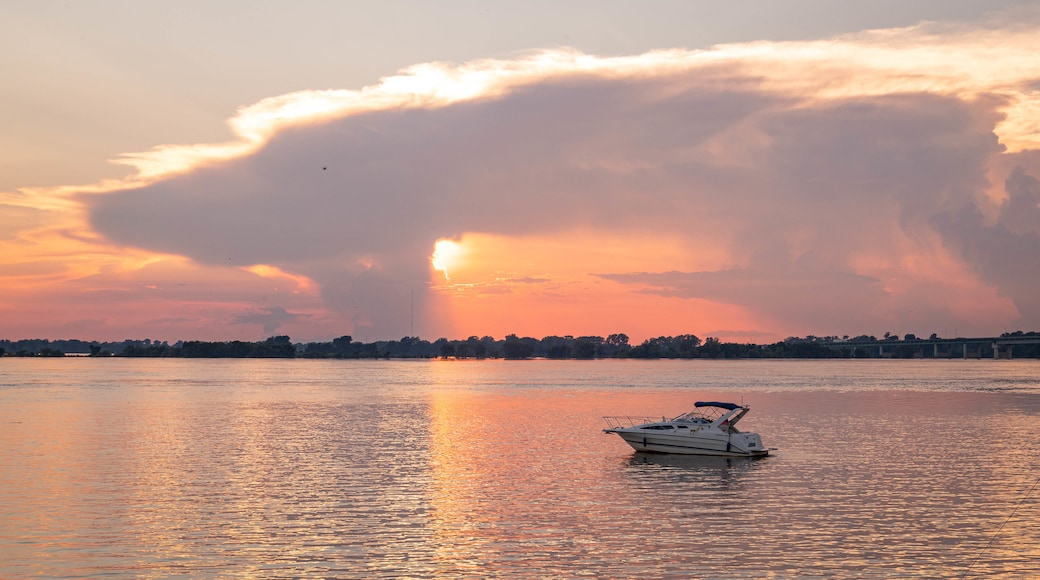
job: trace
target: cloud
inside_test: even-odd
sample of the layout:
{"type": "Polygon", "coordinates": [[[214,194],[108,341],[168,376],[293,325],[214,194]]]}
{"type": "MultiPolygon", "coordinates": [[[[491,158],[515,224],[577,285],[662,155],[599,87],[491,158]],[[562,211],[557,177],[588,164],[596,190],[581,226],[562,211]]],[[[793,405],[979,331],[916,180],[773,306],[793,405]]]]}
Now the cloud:
{"type": "MultiPolygon", "coordinates": [[[[417,299],[424,308],[438,297],[429,292],[429,256],[436,240],[473,233],[520,237],[583,229],[607,237],[668,233],[697,254],[709,239],[725,268],[710,271],[602,272],[600,277],[640,292],[737,304],[760,315],[764,325],[853,332],[896,323],[936,324],[951,319],[982,329],[991,316],[1040,328],[1040,306],[1027,289],[1040,275],[1035,265],[1036,212],[1035,162],[1009,179],[1004,209],[987,208],[991,160],[1034,147],[1040,71],[1033,65],[1040,40],[1036,25],[1007,30],[926,25],[902,30],[876,31],[822,41],[721,46],[709,51],[665,51],[624,58],[599,58],[569,51],[552,51],[513,61],[420,65],[362,91],[307,92],[271,99],[245,109],[231,123],[242,141],[218,147],[161,148],[126,160],[138,164],[140,182],[120,191],[83,197],[93,227],[113,243],[181,256],[212,266],[269,267],[282,276],[315,284],[326,307],[385,337],[409,332],[417,299]],[[963,308],[973,298],[994,302],[984,310],[963,308]],[[986,224],[985,214],[1000,213],[997,224],[986,224]],[[1009,296],[1018,312],[994,299],[1009,296]]],[[[294,316],[279,306],[236,318],[272,329],[294,316]]],[[[529,281],[552,275],[527,271],[529,281]]]]}
{"type": "Polygon", "coordinates": [[[932,222],[943,236],[944,242],[960,255],[983,279],[999,288],[1002,294],[1011,298],[1019,309],[1022,325],[1031,329],[1040,324],[1040,301],[1037,297],[1038,274],[1040,270],[1040,181],[1019,168],[1007,179],[1005,189],[1008,196],[1001,205],[995,221],[990,224],[977,206],[967,203],[953,206],[932,216],[932,222]]]}
{"type": "Polygon", "coordinates": [[[301,315],[288,313],[283,307],[269,307],[260,310],[236,316],[231,320],[232,324],[262,325],[264,332],[268,334],[276,332],[281,327],[288,322],[301,318],[301,315]]]}
{"type": "Polygon", "coordinates": [[[609,274],[601,276],[623,284],[638,285],[647,293],[670,297],[707,299],[716,302],[746,306],[757,315],[771,320],[775,326],[782,328],[798,325],[810,328],[832,329],[869,327],[872,319],[877,318],[886,304],[887,296],[880,280],[866,276],[830,271],[813,272],[783,265],[769,271],[742,269],[707,272],[684,272],[609,274]]]}

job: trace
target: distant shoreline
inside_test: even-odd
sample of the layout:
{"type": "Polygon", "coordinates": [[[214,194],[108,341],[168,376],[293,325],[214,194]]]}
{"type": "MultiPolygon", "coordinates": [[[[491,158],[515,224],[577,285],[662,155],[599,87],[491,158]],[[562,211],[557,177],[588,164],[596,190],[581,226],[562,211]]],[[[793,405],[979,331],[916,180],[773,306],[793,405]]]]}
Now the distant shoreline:
{"type": "Polygon", "coordinates": [[[855,337],[792,337],[772,344],[730,343],[711,337],[703,340],[692,334],[651,338],[633,346],[625,333],[606,336],[550,336],[539,339],[509,335],[500,340],[487,336],[456,340],[441,338],[431,342],[415,337],[367,343],[353,341],[351,336],[343,336],[328,342],[293,343],[289,336],[273,336],[261,341],[179,341],[171,345],[166,341],[128,340],[120,342],[33,339],[14,341],[0,339],[0,356],[9,357],[221,358],[387,359],[502,359],[511,360],[548,359],[553,360],[634,359],[925,359],[1040,358],[1040,333],[1019,331],[995,337],[958,338],[944,339],[933,334],[927,339],[908,334],[903,337],[887,334],[881,339],[866,335],[855,337]]]}

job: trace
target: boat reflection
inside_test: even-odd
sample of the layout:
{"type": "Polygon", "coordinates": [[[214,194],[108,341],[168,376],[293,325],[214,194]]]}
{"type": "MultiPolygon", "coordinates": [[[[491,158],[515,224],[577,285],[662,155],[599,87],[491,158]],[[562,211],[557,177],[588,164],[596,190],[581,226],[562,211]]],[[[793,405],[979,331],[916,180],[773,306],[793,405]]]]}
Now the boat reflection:
{"type": "Polygon", "coordinates": [[[632,467],[651,465],[689,470],[749,469],[755,464],[765,459],[765,457],[733,457],[688,455],[653,453],[635,452],[629,459],[629,463],[632,467]]]}
{"type": "Polygon", "coordinates": [[[725,457],[713,456],[697,456],[636,452],[627,459],[622,468],[637,487],[648,487],[666,495],[674,494],[677,498],[699,493],[712,494],[721,491],[739,491],[743,493],[748,484],[761,476],[760,466],[769,463],[762,458],[725,457]]]}
{"type": "Polygon", "coordinates": [[[765,457],[723,457],[711,455],[680,455],[672,453],[645,453],[641,451],[637,451],[628,458],[628,465],[632,467],[655,466],[690,471],[716,471],[725,470],[746,471],[752,469],[756,464],[764,463],[765,457]]]}

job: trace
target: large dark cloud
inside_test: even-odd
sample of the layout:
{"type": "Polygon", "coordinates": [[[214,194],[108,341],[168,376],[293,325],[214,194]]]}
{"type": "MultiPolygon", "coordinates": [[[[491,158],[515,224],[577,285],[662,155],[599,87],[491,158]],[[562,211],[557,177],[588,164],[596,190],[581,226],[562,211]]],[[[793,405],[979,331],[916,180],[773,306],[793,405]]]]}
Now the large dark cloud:
{"type": "Polygon", "coordinates": [[[668,75],[599,77],[591,75],[527,84],[504,95],[437,108],[383,110],[282,130],[253,155],[205,167],[146,187],[92,198],[91,221],[98,231],[120,243],[184,255],[211,264],[271,264],[312,277],[321,284],[326,301],[338,308],[402,322],[403,289],[423,285],[428,273],[428,257],[435,239],[473,231],[518,236],[584,227],[603,233],[667,232],[694,241],[711,236],[726,250],[735,267],[722,272],[603,273],[618,283],[637,283],[660,293],[742,304],[784,325],[798,319],[863,324],[866,316],[848,317],[850,302],[862,313],[885,312],[891,318],[897,305],[876,277],[858,274],[855,261],[865,253],[893,256],[927,246],[937,233],[985,278],[1013,298],[1028,323],[1040,325],[1036,302],[1024,289],[1035,283],[1040,267],[1023,272],[1021,259],[1036,246],[1035,182],[1020,174],[1009,185],[1011,200],[997,230],[983,224],[978,204],[986,185],[986,161],[1003,150],[993,132],[1001,101],[918,93],[822,100],[765,90],[738,69],[704,68],[668,75]]]}
{"type": "Polygon", "coordinates": [[[933,222],[947,244],[956,251],[988,282],[998,287],[1003,294],[1013,299],[1021,316],[1019,322],[1022,328],[1033,329],[1040,327],[1040,300],[1037,292],[1040,273],[1040,181],[1017,167],[1006,181],[1005,189],[1008,196],[1000,207],[995,220],[987,220],[978,206],[971,204],[954,205],[934,215],[933,222]]]}
{"type": "Polygon", "coordinates": [[[95,204],[92,223],[118,241],[183,253],[203,261],[290,262],[355,253],[411,250],[416,242],[428,245],[437,237],[469,230],[521,234],[572,227],[582,223],[599,227],[638,226],[675,219],[664,208],[689,211],[690,192],[681,181],[684,173],[695,172],[698,180],[725,182],[724,173],[691,155],[683,155],[720,131],[775,103],[775,97],[705,85],[676,87],[666,81],[637,83],[592,79],[527,87],[501,99],[464,103],[445,108],[384,111],[283,131],[253,156],[206,168],[146,188],[107,195],[95,204]]]}

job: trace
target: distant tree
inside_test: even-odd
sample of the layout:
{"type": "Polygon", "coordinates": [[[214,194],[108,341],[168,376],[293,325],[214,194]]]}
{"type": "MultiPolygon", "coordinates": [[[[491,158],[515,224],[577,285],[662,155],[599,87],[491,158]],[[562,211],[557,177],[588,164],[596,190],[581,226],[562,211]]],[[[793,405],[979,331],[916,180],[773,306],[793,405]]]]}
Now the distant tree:
{"type": "Polygon", "coordinates": [[[574,357],[580,359],[590,359],[595,357],[602,340],[601,338],[599,343],[594,339],[600,337],[582,337],[575,340],[574,345],[574,357]]]}
{"type": "Polygon", "coordinates": [[[501,354],[500,344],[492,336],[484,336],[479,340],[484,346],[484,356],[491,358],[498,358],[501,354]]]}
{"type": "Polygon", "coordinates": [[[631,358],[644,358],[648,359],[657,358],[661,358],[662,354],[662,341],[665,337],[645,339],[642,343],[628,350],[624,355],[631,358]]]}
{"type": "Polygon", "coordinates": [[[558,344],[549,348],[547,352],[547,357],[554,359],[561,359],[570,358],[572,349],[568,344],[558,344]]]}
{"type": "MultiPolygon", "coordinates": [[[[179,356],[180,350],[171,348],[165,343],[154,342],[149,345],[137,344],[126,344],[120,352],[120,355],[126,357],[156,357],[179,356]]],[[[109,356],[110,354],[108,350],[102,348],[101,345],[91,345],[91,356],[109,356]]]]}
{"type": "Polygon", "coordinates": [[[407,358],[423,358],[436,356],[436,352],[428,341],[423,340],[418,337],[406,336],[397,341],[392,341],[386,345],[386,351],[391,356],[407,358]]]}
{"type": "Polygon", "coordinates": [[[672,348],[680,358],[696,358],[699,354],[698,348],[702,341],[697,336],[690,334],[676,336],[672,341],[672,348]]]}
{"type": "Polygon", "coordinates": [[[547,336],[538,341],[537,347],[537,351],[540,355],[558,359],[570,357],[571,349],[573,342],[573,337],[569,336],[562,337],[558,336],[547,336]]]}
{"type": "Polygon", "coordinates": [[[629,338],[626,334],[620,333],[608,335],[597,348],[597,355],[605,357],[625,356],[626,351],[630,350],[629,338]]]}
{"type": "Polygon", "coordinates": [[[296,350],[289,336],[273,336],[260,343],[255,343],[254,347],[248,351],[244,356],[251,356],[269,358],[294,358],[296,354],[296,350]]]}
{"type": "Polygon", "coordinates": [[[458,358],[473,358],[475,355],[472,348],[470,344],[466,342],[458,342],[453,344],[455,348],[455,356],[458,358]]]}
{"type": "Polygon", "coordinates": [[[800,342],[786,342],[782,344],[782,348],[778,349],[777,355],[784,358],[829,358],[843,356],[837,351],[829,348],[820,343],[812,342],[802,341],[800,342]]]}
{"type": "Polygon", "coordinates": [[[722,343],[723,350],[722,354],[723,358],[762,358],[766,355],[762,347],[753,344],[722,343]]]}
{"type": "Polygon", "coordinates": [[[442,358],[448,358],[456,355],[456,348],[454,344],[447,339],[442,337],[437,339],[433,344],[438,352],[438,356],[442,358]]]}
{"type": "Polygon", "coordinates": [[[508,359],[523,359],[530,358],[534,350],[533,346],[529,342],[519,338],[515,334],[511,334],[505,337],[502,347],[503,356],[508,359]]]}
{"type": "Polygon", "coordinates": [[[700,346],[699,351],[702,357],[711,358],[718,358],[722,353],[722,345],[718,338],[714,337],[708,337],[704,342],[704,344],[700,346]]]}
{"type": "Polygon", "coordinates": [[[94,357],[101,356],[102,349],[100,345],[90,345],[90,349],[89,356],[94,357]]]}
{"type": "Polygon", "coordinates": [[[484,359],[487,355],[487,346],[476,336],[470,336],[465,342],[467,349],[472,356],[478,359],[484,359]]]}

